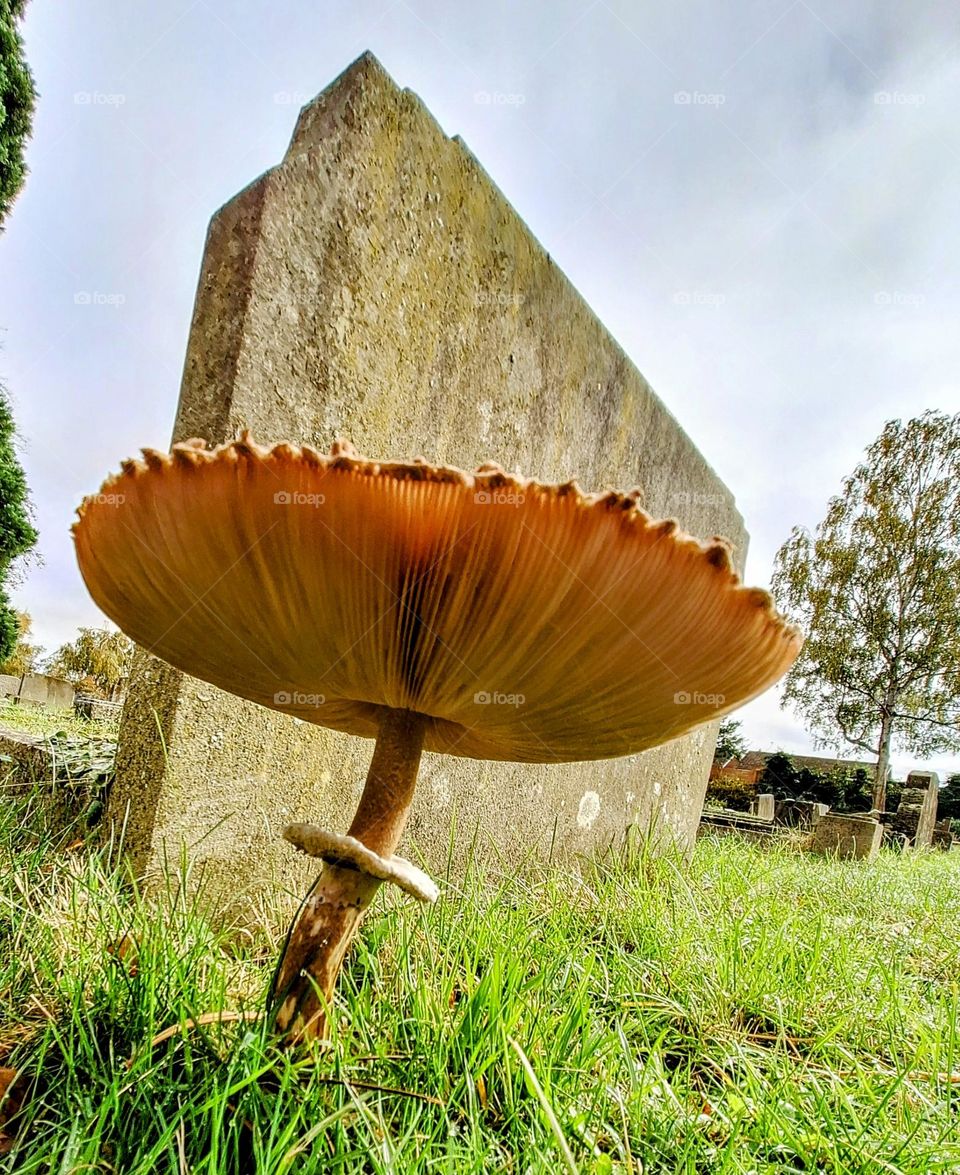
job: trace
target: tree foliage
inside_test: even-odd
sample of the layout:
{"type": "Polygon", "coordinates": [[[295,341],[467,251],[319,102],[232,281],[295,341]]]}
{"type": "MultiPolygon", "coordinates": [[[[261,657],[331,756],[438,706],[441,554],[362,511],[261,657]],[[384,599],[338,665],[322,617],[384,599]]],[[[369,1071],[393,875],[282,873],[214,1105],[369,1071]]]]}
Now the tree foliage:
{"type": "Polygon", "coordinates": [[[22,15],[26,0],[0,0],[0,224],[4,220],[25,179],[24,145],[30,133],[36,96],[32,76],[24,58],[22,41],[17,28],[17,22],[22,15]]]}
{"type": "Polygon", "coordinates": [[[43,652],[41,647],[31,641],[32,631],[32,621],[28,612],[15,612],[18,628],[14,649],[0,665],[0,674],[20,676],[37,671],[43,652]]]}
{"type": "Polygon", "coordinates": [[[48,671],[110,698],[114,697],[128,672],[134,645],[122,632],[83,627],[75,641],[60,647],[48,663],[48,671]]]}
{"type": "Polygon", "coordinates": [[[960,820],[960,774],[952,774],[946,784],[939,790],[938,799],[938,819],[945,819],[960,820]]]}
{"type": "Polygon", "coordinates": [[[25,476],[14,447],[15,426],[8,402],[0,389],[0,661],[9,658],[15,649],[20,630],[18,614],[11,606],[5,589],[9,581],[12,562],[31,548],[36,543],[37,535],[30,518],[25,476]]]}
{"type": "MultiPolygon", "coordinates": [[[[33,80],[23,55],[23,45],[15,23],[22,15],[26,0],[0,0],[0,225],[5,218],[26,177],[23,156],[24,144],[30,132],[35,99],[33,80]]],[[[23,472],[14,450],[14,425],[8,401],[0,388],[0,662],[13,654],[19,634],[19,623],[5,590],[11,562],[34,545],[37,537],[29,518],[26,487],[23,472]]]]}
{"type": "Polygon", "coordinates": [[[722,763],[725,763],[732,759],[739,759],[747,752],[747,744],[741,730],[742,722],[730,719],[725,719],[721,721],[714,757],[722,763]]]}
{"type": "Polygon", "coordinates": [[[777,554],[773,588],[778,604],[806,633],[805,645],[786,680],[783,702],[801,712],[819,744],[838,748],[847,743],[876,758],[873,807],[883,810],[891,749],[894,744],[920,757],[960,746],[960,417],[930,411],[906,423],[890,421],[829,506],[814,536],[798,526],[777,554]]]}

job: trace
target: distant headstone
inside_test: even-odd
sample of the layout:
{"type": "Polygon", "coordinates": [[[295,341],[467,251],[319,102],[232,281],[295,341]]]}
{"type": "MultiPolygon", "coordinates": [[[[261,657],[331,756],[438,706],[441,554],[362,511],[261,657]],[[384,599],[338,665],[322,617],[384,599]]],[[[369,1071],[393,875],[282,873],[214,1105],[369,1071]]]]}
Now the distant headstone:
{"type": "Polygon", "coordinates": [[[953,835],[951,821],[948,819],[936,823],[933,830],[931,840],[931,846],[940,850],[949,851],[954,847],[955,839],[953,835]]]}
{"type": "Polygon", "coordinates": [[[755,800],[751,806],[751,812],[759,819],[771,822],[774,820],[776,803],[775,796],[771,793],[764,793],[756,796],[755,800]]]}
{"type": "Polygon", "coordinates": [[[902,790],[898,810],[888,824],[892,835],[901,837],[913,848],[930,848],[937,812],[939,779],[935,772],[910,772],[902,790]]]}
{"type": "Polygon", "coordinates": [[[829,812],[821,817],[811,831],[805,846],[810,852],[852,859],[872,859],[880,848],[884,828],[875,818],[829,812]]]}
{"type": "MultiPolygon", "coordinates": [[[[470,469],[488,459],[548,482],[577,477],[585,488],[642,486],[649,512],[674,517],[698,537],[727,536],[741,572],[748,540],[731,494],[461,141],[448,138],[415,94],[400,89],[368,53],[302,110],[285,159],[230,200],[210,222],[173,438],[224,442],[248,427],[261,444],[283,440],[326,448],[339,436],[374,458],[424,457],[470,469]]],[[[208,885],[237,896],[272,875],[301,886],[310,872],[279,839],[282,825],[299,819],[346,828],[368,766],[371,743],[304,724],[225,694],[142,655],[132,675],[121,728],[117,778],[107,812],[142,870],[186,846],[208,885]]],[[[716,737],[712,725],[643,755],[608,762],[565,765],[522,765],[425,756],[409,836],[430,867],[444,870],[455,819],[454,869],[460,868],[474,841],[508,868],[537,853],[583,853],[621,842],[629,829],[650,829],[688,848],[693,844],[716,737]]]]}

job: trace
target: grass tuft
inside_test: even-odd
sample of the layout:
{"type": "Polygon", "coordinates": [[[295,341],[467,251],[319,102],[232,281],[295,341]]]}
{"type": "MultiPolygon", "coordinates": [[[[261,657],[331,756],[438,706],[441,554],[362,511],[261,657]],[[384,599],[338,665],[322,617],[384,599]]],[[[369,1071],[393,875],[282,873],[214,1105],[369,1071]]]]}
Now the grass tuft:
{"type": "Polygon", "coordinates": [[[125,883],[103,852],[87,853],[69,831],[58,837],[43,829],[42,807],[26,797],[0,805],[0,1066],[16,1069],[23,1109],[0,1130],[9,1170],[27,1172],[221,1173],[290,1171],[436,1173],[577,1171],[582,1173],[953,1172],[960,1170],[958,1013],[960,854],[883,855],[871,864],[836,862],[724,839],[700,841],[692,864],[646,856],[574,872],[555,869],[483,886],[479,871],[449,886],[429,912],[386,895],[379,899],[346,966],[334,1011],[333,1044],[306,1059],[278,1052],[260,1020],[206,1016],[220,1010],[252,1016],[261,1008],[289,908],[269,910],[262,931],[244,936],[214,927],[181,875],[147,898],[125,883]]]}

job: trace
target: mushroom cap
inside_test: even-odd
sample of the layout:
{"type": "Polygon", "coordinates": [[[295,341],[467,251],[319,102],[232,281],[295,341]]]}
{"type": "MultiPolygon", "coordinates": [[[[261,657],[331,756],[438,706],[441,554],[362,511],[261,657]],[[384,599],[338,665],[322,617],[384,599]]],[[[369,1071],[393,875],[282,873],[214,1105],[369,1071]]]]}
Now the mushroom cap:
{"type": "Polygon", "coordinates": [[[485,464],[472,474],[423,462],[381,463],[358,457],[348,445],[335,444],[330,455],[282,444],[263,449],[247,437],[208,451],[200,440],[177,444],[168,455],[147,449],[82,504],[73,532],[81,573],[99,608],[140,645],[183,671],[257,703],[350,734],[375,738],[384,707],[409,709],[429,716],[424,748],[465,757],[526,762],[557,762],[617,757],[655,746],[736,708],[777,681],[799,653],[802,638],[774,610],[768,593],[740,586],[724,542],[703,543],[680,532],[675,521],[655,522],[637,506],[638,493],[583,494],[575,484],[541,485],[485,464]]]}

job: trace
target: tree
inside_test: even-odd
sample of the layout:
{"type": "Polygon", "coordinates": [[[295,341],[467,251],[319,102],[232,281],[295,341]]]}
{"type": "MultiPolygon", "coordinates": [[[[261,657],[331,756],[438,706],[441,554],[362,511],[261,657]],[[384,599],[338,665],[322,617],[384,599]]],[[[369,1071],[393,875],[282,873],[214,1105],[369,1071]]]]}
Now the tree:
{"type": "Polygon", "coordinates": [[[740,759],[746,754],[747,744],[741,732],[742,723],[731,719],[725,719],[721,721],[714,758],[723,764],[732,759],[740,759]]]}
{"type": "Polygon", "coordinates": [[[80,629],[77,639],[60,647],[47,664],[49,672],[62,676],[77,684],[85,684],[108,698],[114,698],[127,675],[134,646],[132,641],[121,632],[84,627],[80,629]]]}
{"type": "MultiPolygon", "coordinates": [[[[0,0],[0,225],[5,218],[24,181],[23,147],[31,128],[35,94],[32,77],[23,57],[23,45],[15,23],[22,15],[26,0],[0,0]]],[[[25,479],[14,449],[13,440],[15,431],[11,411],[5,395],[0,388],[0,662],[11,656],[17,641],[19,629],[17,614],[11,607],[5,589],[12,561],[35,545],[37,536],[29,518],[25,479]]]]}
{"type": "Polygon", "coordinates": [[[874,756],[873,809],[884,811],[891,751],[895,744],[919,756],[960,746],[960,490],[960,417],[932,411],[905,423],[890,421],[832,501],[814,535],[797,526],[778,553],[772,587],[779,606],[806,631],[806,642],[787,678],[782,705],[793,705],[805,717],[818,744],[838,748],[846,743],[874,756]]]}
{"type": "Polygon", "coordinates": [[[0,674],[20,676],[36,671],[43,649],[30,641],[32,625],[32,621],[29,613],[17,611],[16,615],[18,627],[18,631],[14,649],[4,662],[0,663],[0,674]]]}
{"type": "Polygon", "coordinates": [[[0,224],[4,220],[25,180],[24,144],[30,133],[36,95],[32,77],[23,55],[23,45],[16,23],[22,16],[27,0],[0,0],[0,224]]]}
{"type": "Polygon", "coordinates": [[[9,406],[0,388],[0,660],[6,660],[13,653],[20,631],[18,613],[12,608],[6,592],[13,561],[34,546],[37,536],[29,515],[29,506],[25,477],[14,447],[15,426],[9,406]]]}
{"type": "Polygon", "coordinates": [[[960,819],[960,774],[952,774],[946,784],[940,788],[938,795],[938,819],[960,819]]]}
{"type": "Polygon", "coordinates": [[[774,794],[778,798],[796,798],[798,794],[798,773],[790,756],[779,750],[768,758],[758,781],[758,790],[764,793],[774,794]]]}

